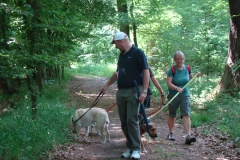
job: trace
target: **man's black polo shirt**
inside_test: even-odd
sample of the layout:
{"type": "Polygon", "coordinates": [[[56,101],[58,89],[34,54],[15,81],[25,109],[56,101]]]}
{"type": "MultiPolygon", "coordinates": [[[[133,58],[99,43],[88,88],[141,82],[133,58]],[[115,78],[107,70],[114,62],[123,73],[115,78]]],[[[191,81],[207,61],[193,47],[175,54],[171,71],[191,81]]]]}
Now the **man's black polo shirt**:
{"type": "Polygon", "coordinates": [[[138,85],[142,85],[143,83],[143,76],[142,71],[147,68],[148,68],[148,65],[146,57],[143,51],[135,46],[133,45],[129,51],[126,54],[120,53],[118,63],[118,77],[117,81],[118,85],[118,88],[125,88],[134,87],[134,80],[136,81],[138,85]]]}

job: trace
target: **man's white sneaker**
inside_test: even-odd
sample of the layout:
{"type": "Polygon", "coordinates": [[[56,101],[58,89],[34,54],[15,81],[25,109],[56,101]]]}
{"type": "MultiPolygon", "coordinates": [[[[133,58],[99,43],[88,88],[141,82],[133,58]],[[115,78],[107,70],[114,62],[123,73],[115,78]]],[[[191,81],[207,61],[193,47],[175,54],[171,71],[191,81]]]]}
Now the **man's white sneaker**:
{"type": "Polygon", "coordinates": [[[124,153],[123,153],[121,157],[124,158],[129,158],[131,155],[132,152],[128,147],[124,153]]]}
{"type": "Polygon", "coordinates": [[[140,151],[133,151],[131,155],[131,159],[140,159],[140,155],[141,155],[140,151]]]}

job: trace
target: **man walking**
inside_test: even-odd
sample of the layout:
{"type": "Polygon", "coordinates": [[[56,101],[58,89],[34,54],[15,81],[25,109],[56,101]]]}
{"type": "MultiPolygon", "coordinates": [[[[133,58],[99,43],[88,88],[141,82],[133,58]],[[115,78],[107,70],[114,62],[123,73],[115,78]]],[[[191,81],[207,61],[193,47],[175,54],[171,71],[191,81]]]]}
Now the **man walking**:
{"type": "Polygon", "coordinates": [[[119,49],[120,53],[117,65],[117,70],[112,76],[103,88],[102,91],[104,95],[108,87],[116,81],[117,81],[118,90],[116,95],[116,99],[118,108],[119,115],[121,123],[121,128],[126,138],[126,151],[122,154],[122,158],[140,159],[141,150],[140,143],[140,136],[139,123],[138,116],[140,107],[139,103],[143,104],[145,99],[147,95],[147,91],[149,83],[149,72],[147,60],[145,55],[143,51],[130,43],[128,36],[123,32],[117,32],[114,36],[111,44],[115,44],[115,47],[119,49]],[[136,81],[138,85],[138,90],[141,91],[140,97],[138,97],[137,90],[135,86],[134,81],[136,81]]]}

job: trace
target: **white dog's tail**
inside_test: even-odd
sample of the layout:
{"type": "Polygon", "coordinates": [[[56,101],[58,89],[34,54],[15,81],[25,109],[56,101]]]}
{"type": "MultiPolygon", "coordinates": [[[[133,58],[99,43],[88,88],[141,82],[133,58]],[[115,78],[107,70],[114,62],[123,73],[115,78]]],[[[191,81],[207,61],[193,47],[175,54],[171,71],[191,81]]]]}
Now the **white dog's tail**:
{"type": "Polygon", "coordinates": [[[108,113],[106,117],[105,115],[105,123],[108,124],[110,123],[108,115],[108,113]]]}
{"type": "Polygon", "coordinates": [[[108,124],[109,124],[109,117],[107,115],[105,118],[105,123],[108,124]]]}

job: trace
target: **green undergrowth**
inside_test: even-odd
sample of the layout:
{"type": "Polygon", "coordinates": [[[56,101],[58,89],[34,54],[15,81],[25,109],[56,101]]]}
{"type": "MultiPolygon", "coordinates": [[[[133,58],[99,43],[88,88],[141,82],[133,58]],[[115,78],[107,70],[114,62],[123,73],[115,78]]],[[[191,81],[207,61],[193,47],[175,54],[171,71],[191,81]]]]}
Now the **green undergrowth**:
{"type": "Polygon", "coordinates": [[[0,119],[0,159],[9,160],[27,160],[48,159],[48,152],[52,150],[56,146],[67,143],[71,143],[71,138],[69,138],[69,120],[75,109],[72,107],[71,103],[68,99],[67,89],[65,84],[75,75],[88,76],[90,77],[96,75],[106,77],[110,77],[116,68],[111,65],[107,66],[97,65],[77,64],[70,69],[65,69],[65,79],[61,81],[60,86],[56,79],[49,80],[49,84],[46,85],[43,93],[38,93],[37,106],[37,120],[32,121],[32,115],[31,100],[29,95],[29,91],[22,91],[18,97],[24,97],[24,99],[16,103],[17,105],[13,108],[7,108],[7,111],[1,114],[0,119]]]}
{"type": "MultiPolygon", "coordinates": [[[[205,125],[212,127],[218,130],[223,134],[227,136],[231,137],[232,140],[235,140],[236,138],[240,138],[240,126],[235,124],[240,124],[240,118],[239,97],[233,97],[227,94],[222,93],[220,94],[213,94],[211,98],[209,100],[210,94],[203,99],[201,96],[193,98],[192,110],[191,115],[192,127],[197,127],[205,125]]],[[[203,134],[211,134],[211,131],[204,129],[206,130],[202,130],[203,134]]],[[[206,82],[205,82],[201,85],[208,86],[212,83],[206,82]]],[[[212,89],[210,92],[209,87],[202,91],[208,91],[208,93],[211,93],[212,89]]],[[[240,143],[238,140],[237,144],[240,145],[240,143]]]]}
{"type": "Polygon", "coordinates": [[[84,63],[77,63],[73,64],[71,69],[68,69],[68,73],[69,72],[73,74],[84,76],[90,77],[95,75],[105,77],[110,78],[112,75],[116,70],[116,65],[112,64],[106,64],[104,65],[100,64],[84,63]]]}
{"type": "Polygon", "coordinates": [[[27,92],[25,96],[26,99],[20,103],[19,102],[15,109],[9,108],[6,112],[1,115],[0,120],[0,159],[13,160],[28,160],[43,159],[47,159],[47,151],[51,150],[56,146],[60,144],[69,143],[69,131],[68,126],[69,122],[69,118],[73,111],[65,106],[64,102],[67,98],[64,84],[61,86],[54,84],[45,87],[45,91],[38,96],[37,120],[32,121],[32,110],[29,98],[27,92]]]}

